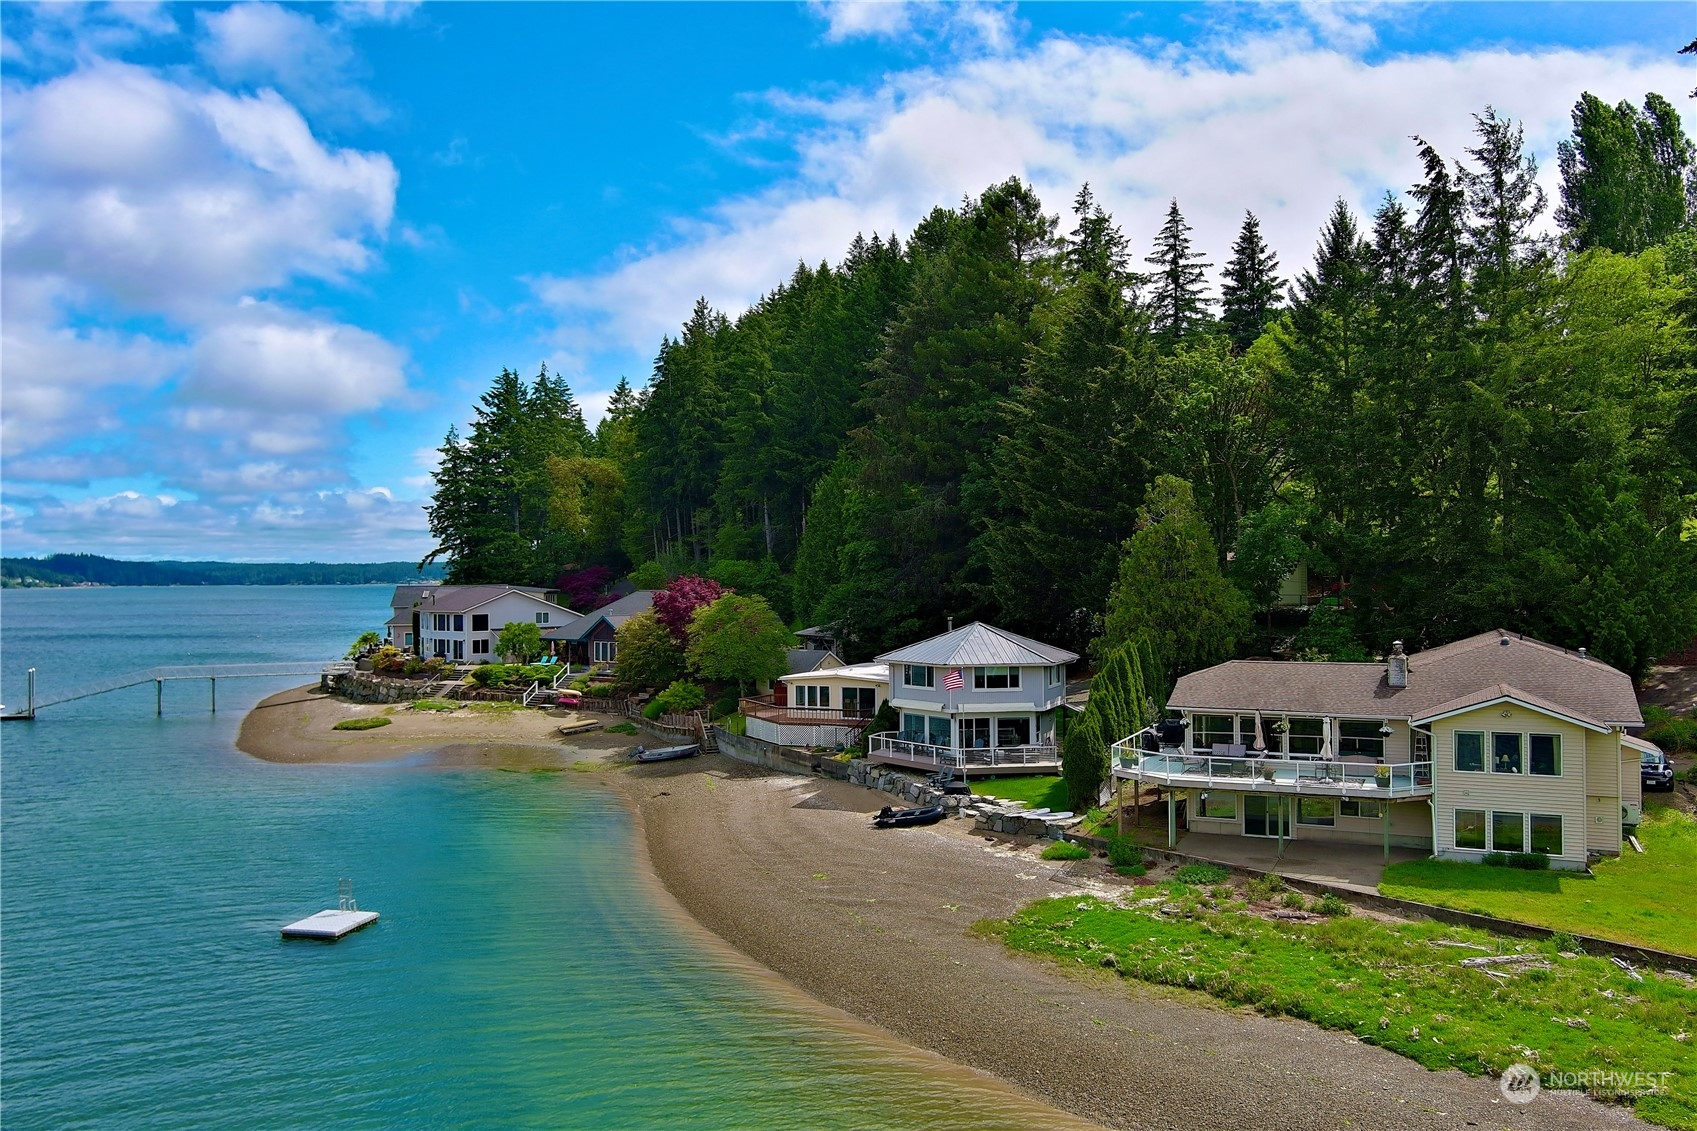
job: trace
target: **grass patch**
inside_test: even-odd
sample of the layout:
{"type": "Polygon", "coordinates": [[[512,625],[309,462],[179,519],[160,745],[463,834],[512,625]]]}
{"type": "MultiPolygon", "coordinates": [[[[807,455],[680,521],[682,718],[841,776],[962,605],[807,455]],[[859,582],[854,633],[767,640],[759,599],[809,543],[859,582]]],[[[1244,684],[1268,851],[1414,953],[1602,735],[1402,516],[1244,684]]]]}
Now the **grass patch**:
{"type": "Polygon", "coordinates": [[[368,716],[345,719],[334,724],[332,729],[340,731],[362,731],[374,729],[390,725],[393,720],[383,716],[368,716]]]}
{"type": "Polygon", "coordinates": [[[592,772],[605,768],[603,764],[599,762],[591,760],[579,760],[572,763],[570,768],[572,771],[585,773],[592,772]]]}
{"type": "Polygon", "coordinates": [[[731,714],[720,720],[717,725],[721,726],[728,732],[734,735],[743,736],[747,735],[747,722],[746,717],[740,714],[731,714]]]}
{"type": "Polygon", "coordinates": [[[508,713],[527,709],[520,702],[503,700],[479,701],[457,705],[475,713],[494,714],[508,713]]]}
{"type": "Polygon", "coordinates": [[[450,712],[458,709],[462,705],[452,701],[433,698],[423,698],[410,702],[411,709],[432,712],[450,712]]]}
{"type": "Polygon", "coordinates": [[[1174,881],[1180,884],[1202,886],[1219,883],[1229,879],[1230,873],[1228,869],[1217,865],[1205,863],[1191,863],[1178,868],[1173,875],[1174,881]]]}
{"type": "Polygon", "coordinates": [[[1049,775],[1031,775],[988,779],[974,779],[969,786],[974,795],[989,795],[1006,800],[1021,801],[1034,808],[1046,808],[1058,812],[1069,809],[1067,786],[1061,777],[1049,775]]]}
{"type": "Polygon", "coordinates": [[[1520,1061],[1543,1072],[1668,1072],[1657,1094],[1623,1099],[1642,1117],[1669,1127],[1697,1127],[1697,1049],[1688,1034],[1697,1011],[1697,989],[1688,982],[1646,970],[1640,982],[1602,957],[1560,958],[1561,940],[1523,941],[1427,921],[1396,925],[1344,915],[1310,923],[1274,922],[1251,913],[1237,888],[1222,884],[1206,892],[1177,882],[1138,890],[1147,896],[1128,906],[1089,897],[1069,896],[1038,901],[1010,919],[979,924],[976,930],[997,937],[1014,950],[1162,985],[1193,990],[1273,1016],[1292,1016],[1386,1047],[1431,1068],[1495,1074],[1520,1061]],[[1459,962],[1488,954],[1524,954],[1528,960],[1470,969],[1459,962]]]}
{"type": "Polygon", "coordinates": [[[630,736],[634,736],[638,734],[638,728],[633,724],[629,722],[621,722],[609,725],[603,728],[604,732],[609,733],[613,733],[630,736]]]}
{"type": "Polygon", "coordinates": [[[1045,847],[1041,854],[1042,859],[1053,861],[1067,861],[1088,859],[1092,854],[1088,847],[1069,841],[1056,841],[1045,847]]]}
{"type": "Polygon", "coordinates": [[[1449,861],[1419,860],[1386,867],[1378,890],[1385,895],[1525,922],[1540,926],[1687,954],[1697,954],[1697,931],[1692,924],[1688,901],[1674,895],[1697,890],[1697,818],[1670,807],[1647,809],[1637,834],[1646,851],[1642,855],[1628,847],[1621,857],[1596,863],[1593,876],[1558,871],[1536,872],[1449,861]]]}

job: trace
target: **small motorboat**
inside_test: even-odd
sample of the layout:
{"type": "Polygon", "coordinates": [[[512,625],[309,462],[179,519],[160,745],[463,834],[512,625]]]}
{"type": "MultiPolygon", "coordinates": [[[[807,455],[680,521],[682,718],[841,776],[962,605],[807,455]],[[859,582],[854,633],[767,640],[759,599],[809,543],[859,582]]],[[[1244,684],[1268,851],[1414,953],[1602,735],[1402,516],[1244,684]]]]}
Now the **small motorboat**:
{"type": "Polygon", "coordinates": [[[699,743],[658,748],[651,750],[641,745],[636,748],[634,760],[639,763],[653,763],[692,757],[699,753],[700,748],[699,743]]]}
{"type": "Polygon", "coordinates": [[[897,828],[922,826],[934,824],[942,820],[947,815],[941,804],[921,807],[909,808],[897,808],[886,806],[879,811],[873,822],[874,826],[880,828],[897,828]]]}

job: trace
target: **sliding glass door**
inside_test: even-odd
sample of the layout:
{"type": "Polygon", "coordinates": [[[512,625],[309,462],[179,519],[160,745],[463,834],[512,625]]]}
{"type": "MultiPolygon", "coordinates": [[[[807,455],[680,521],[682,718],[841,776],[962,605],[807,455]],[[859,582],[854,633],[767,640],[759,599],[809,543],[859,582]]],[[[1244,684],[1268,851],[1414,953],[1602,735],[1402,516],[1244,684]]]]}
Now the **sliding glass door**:
{"type": "Polygon", "coordinates": [[[1244,797],[1244,835],[1290,838],[1290,824],[1289,807],[1282,797],[1247,793],[1244,797]]]}

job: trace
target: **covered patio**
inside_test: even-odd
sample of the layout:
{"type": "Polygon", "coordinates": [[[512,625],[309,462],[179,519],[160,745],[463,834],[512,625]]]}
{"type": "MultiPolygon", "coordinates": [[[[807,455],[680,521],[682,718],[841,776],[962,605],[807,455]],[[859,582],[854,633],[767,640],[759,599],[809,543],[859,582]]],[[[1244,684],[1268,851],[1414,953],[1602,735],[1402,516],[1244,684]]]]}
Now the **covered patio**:
{"type": "Polygon", "coordinates": [[[1190,856],[1229,867],[1276,873],[1283,877],[1331,885],[1366,894],[1375,894],[1384,869],[1389,864],[1428,858],[1426,850],[1392,847],[1385,854],[1378,846],[1337,842],[1287,840],[1281,845],[1274,840],[1217,834],[1180,831],[1176,850],[1190,856]]]}

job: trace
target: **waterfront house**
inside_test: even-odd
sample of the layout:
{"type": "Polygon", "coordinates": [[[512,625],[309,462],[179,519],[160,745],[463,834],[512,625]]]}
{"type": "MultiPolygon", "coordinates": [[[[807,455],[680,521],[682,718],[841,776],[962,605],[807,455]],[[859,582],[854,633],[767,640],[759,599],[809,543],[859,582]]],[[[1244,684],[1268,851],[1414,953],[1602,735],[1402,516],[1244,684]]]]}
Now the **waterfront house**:
{"type": "Polygon", "coordinates": [[[1178,829],[1252,837],[1380,844],[1422,848],[1442,858],[1479,861],[1487,852],[1546,854],[1555,868],[1583,868],[1589,856],[1619,854],[1623,822],[1635,823],[1639,804],[1639,742],[1625,731],[1643,724],[1630,676],[1586,655],[1499,630],[1406,656],[1398,643],[1384,663],[1229,662],[1180,677],[1167,704],[1183,725],[1163,724],[1114,744],[1114,777],[1167,791],[1170,844],[1178,829]]]}
{"type": "Polygon", "coordinates": [[[630,592],[610,603],[592,611],[573,623],[544,631],[543,638],[561,658],[573,663],[613,664],[617,655],[616,633],[619,627],[635,616],[652,608],[654,590],[643,589],[630,592]]]}
{"type": "Polygon", "coordinates": [[[978,622],[876,657],[889,668],[889,700],[899,713],[899,730],[868,737],[868,757],[875,761],[920,768],[946,767],[979,774],[1056,771],[1060,765],[1055,716],[1064,706],[1066,666],[1079,658],[1075,653],[978,622]]]}
{"type": "Polygon", "coordinates": [[[510,622],[532,622],[543,632],[575,623],[581,615],[558,604],[559,591],[545,588],[502,585],[398,585],[391,602],[395,612],[388,624],[393,643],[397,634],[420,656],[434,656],[458,662],[486,663],[499,661],[495,643],[503,627],[510,622]]]}
{"type": "Polygon", "coordinates": [[[770,695],[743,697],[738,710],[746,718],[748,735],[785,746],[837,746],[854,742],[889,696],[888,666],[880,663],[844,665],[831,653],[814,651],[812,655],[826,657],[833,662],[780,677],[770,695]]]}

